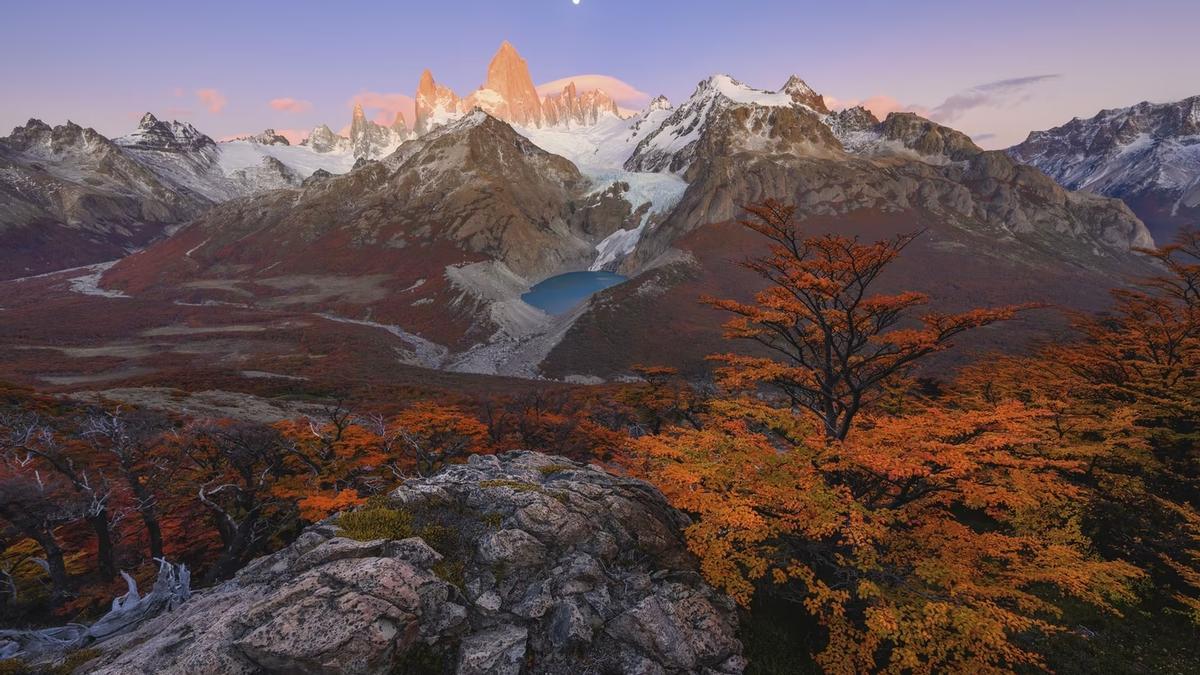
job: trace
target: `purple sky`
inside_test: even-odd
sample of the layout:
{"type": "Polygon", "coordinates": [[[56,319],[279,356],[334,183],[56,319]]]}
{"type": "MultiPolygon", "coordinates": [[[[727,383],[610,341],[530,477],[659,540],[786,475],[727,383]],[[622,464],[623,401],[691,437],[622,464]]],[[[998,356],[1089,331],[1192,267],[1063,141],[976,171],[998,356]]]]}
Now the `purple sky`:
{"type": "MultiPolygon", "coordinates": [[[[386,116],[411,96],[423,67],[463,95],[480,85],[489,59],[503,38],[512,41],[529,63],[537,84],[584,73],[617,77],[636,91],[682,99],[707,75],[722,71],[754,86],[775,89],[795,72],[819,92],[842,102],[866,101],[877,110],[917,109],[968,133],[988,148],[1021,141],[1028,131],[1144,100],[1168,101],[1200,93],[1200,3],[1196,0],[1091,1],[1007,0],[1000,2],[857,0],[853,2],[625,0],[462,0],[458,2],[296,2],[211,0],[205,3],[60,1],[5,3],[0,12],[4,28],[0,48],[0,128],[3,132],[33,116],[57,125],[69,118],[111,136],[128,132],[143,111],[189,121],[217,139],[267,128],[306,130],[323,121],[338,130],[347,124],[354,98],[365,101],[372,116],[386,116]]],[[[622,105],[636,108],[641,101],[632,95],[622,105]]]]}

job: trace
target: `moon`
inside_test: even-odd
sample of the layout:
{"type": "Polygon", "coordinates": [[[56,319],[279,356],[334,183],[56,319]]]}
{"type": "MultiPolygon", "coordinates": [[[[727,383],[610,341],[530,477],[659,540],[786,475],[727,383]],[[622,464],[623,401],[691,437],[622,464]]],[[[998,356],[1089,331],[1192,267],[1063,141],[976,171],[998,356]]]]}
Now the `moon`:
{"type": "Polygon", "coordinates": [[[572,3],[575,5],[580,5],[581,1],[582,0],[572,0],[572,3]]]}

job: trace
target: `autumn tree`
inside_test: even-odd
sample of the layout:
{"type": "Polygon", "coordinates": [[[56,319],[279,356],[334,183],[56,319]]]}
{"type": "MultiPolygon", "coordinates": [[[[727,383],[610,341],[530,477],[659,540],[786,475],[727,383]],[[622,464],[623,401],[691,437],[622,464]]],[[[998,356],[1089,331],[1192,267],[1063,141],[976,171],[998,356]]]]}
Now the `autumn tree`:
{"type": "Polygon", "coordinates": [[[104,579],[114,579],[117,574],[113,528],[114,516],[121,512],[113,507],[116,489],[106,472],[106,463],[89,456],[80,440],[68,432],[55,427],[67,424],[65,420],[50,420],[33,410],[18,410],[0,413],[0,449],[8,455],[10,462],[25,465],[39,477],[44,473],[55,472],[75,493],[75,498],[83,507],[82,516],[94,532],[99,572],[104,579]]]}
{"type": "Polygon", "coordinates": [[[107,456],[132,498],[133,505],[146,529],[150,559],[163,559],[165,554],[160,511],[160,492],[165,489],[164,480],[170,472],[171,458],[161,451],[169,444],[163,442],[162,435],[171,426],[164,417],[140,411],[125,411],[118,406],[108,410],[92,410],[81,423],[80,435],[88,444],[97,457],[107,456]]]}
{"type": "Polygon", "coordinates": [[[868,244],[840,234],[806,235],[793,220],[795,208],[769,201],[747,207],[750,217],[740,223],[770,240],[770,253],[741,263],[771,284],[756,295],[754,304],[706,297],[706,303],[736,315],[725,326],[727,338],[754,342],[766,349],[769,356],[725,354],[713,358],[725,364],[719,372],[724,386],[741,390],[768,384],[786,396],[793,406],[811,411],[821,420],[824,434],[831,439],[845,439],[857,414],[874,401],[885,383],[908,372],[918,360],[949,347],[952,339],[963,332],[1012,317],[1021,307],[1007,307],[954,314],[931,312],[913,316],[929,299],[923,294],[911,291],[892,294],[875,293],[873,287],[885,270],[920,233],[914,233],[868,244]]]}
{"type": "MultiPolygon", "coordinates": [[[[9,464],[0,467],[0,520],[6,521],[17,534],[34,542],[41,550],[41,560],[52,587],[52,602],[61,601],[71,593],[71,581],[67,568],[64,546],[57,533],[58,528],[79,518],[83,506],[73,498],[74,494],[61,478],[52,474],[44,478],[32,472],[26,472],[9,464]]],[[[8,581],[13,582],[12,570],[5,570],[8,581]]],[[[16,595],[16,585],[12,583],[13,595],[16,595]]]]}
{"type": "Polygon", "coordinates": [[[736,415],[738,405],[727,405],[701,430],[678,427],[637,441],[649,463],[649,475],[675,505],[697,516],[685,533],[706,577],[746,606],[762,591],[788,598],[820,620],[826,631],[826,646],[816,659],[829,672],[1005,672],[1020,665],[1044,666],[1040,656],[1022,644],[1022,635],[1060,631],[1053,618],[1061,612],[1045,592],[1046,587],[1107,609],[1132,598],[1129,583],[1140,575],[1132,565],[1095,558],[1077,525],[1082,491],[1065,477],[1085,469],[1081,463],[1059,458],[1042,446],[1036,428],[1039,414],[1015,403],[984,411],[962,411],[931,406],[899,418],[870,414],[851,438],[831,443],[819,433],[808,436],[779,410],[775,422],[761,409],[736,415]]]}
{"type": "Polygon", "coordinates": [[[1046,409],[1013,399],[978,407],[928,395],[941,387],[917,386],[907,375],[922,358],[947,348],[957,334],[1011,317],[1020,307],[915,315],[928,299],[919,293],[878,294],[873,285],[917,235],[868,244],[841,235],[803,236],[792,222],[793,209],[771,202],[753,207],[746,225],[771,239],[770,254],[744,264],[771,283],[751,304],[709,299],[710,304],[737,315],[726,326],[729,339],[754,341],[768,356],[721,355],[720,380],[727,393],[711,402],[699,425],[676,425],[637,440],[645,472],[677,506],[696,516],[685,534],[708,579],[747,606],[761,593],[787,599],[821,622],[826,643],[816,660],[829,673],[1003,672],[1045,665],[1026,638],[1060,631],[1058,598],[1069,597],[1112,611],[1133,598],[1131,585],[1141,574],[1133,565],[1097,557],[1080,524],[1087,489],[1079,482],[1090,464],[1057,441],[1046,409]]]}
{"type": "Polygon", "coordinates": [[[1073,316],[1082,338],[1051,346],[1033,357],[996,359],[969,369],[956,385],[956,395],[965,405],[988,406],[1019,399],[1046,412],[1045,422],[1061,447],[1087,464],[1087,471],[1077,478],[1087,489],[1088,508],[1082,517],[1088,532],[1102,551],[1133,561],[1153,574],[1157,582],[1200,624],[1200,233],[1185,230],[1176,242],[1158,249],[1142,250],[1156,261],[1163,273],[1113,291],[1114,306],[1105,314],[1073,316]]]}
{"type": "Polygon", "coordinates": [[[635,419],[635,433],[660,433],[665,426],[673,424],[697,427],[706,405],[705,395],[694,386],[680,378],[677,369],[660,366],[636,365],[631,369],[641,379],[640,383],[625,385],[619,389],[615,398],[631,410],[635,419]]]}
{"type": "Polygon", "coordinates": [[[231,421],[197,425],[187,431],[182,440],[184,454],[190,462],[186,482],[196,490],[196,497],[209,513],[222,543],[222,550],[205,575],[204,582],[211,582],[229,576],[248,560],[266,547],[269,541],[293,520],[295,507],[275,493],[274,487],[287,471],[287,445],[278,430],[265,425],[231,421]]]}
{"type": "Polygon", "coordinates": [[[484,450],[488,433],[487,427],[475,417],[458,407],[426,401],[420,401],[408,407],[377,428],[390,451],[411,459],[413,467],[418,475],[425,476],[448,464],[462,461],[468,456],[484,450]]]}

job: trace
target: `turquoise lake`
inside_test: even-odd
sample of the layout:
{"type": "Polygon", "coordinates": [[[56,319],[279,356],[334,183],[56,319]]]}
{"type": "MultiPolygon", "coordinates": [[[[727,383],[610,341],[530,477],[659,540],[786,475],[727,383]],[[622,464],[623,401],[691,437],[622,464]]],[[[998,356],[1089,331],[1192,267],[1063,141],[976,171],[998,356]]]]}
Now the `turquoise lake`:
{"type": "Polygon", "coordinates": [[[610,272],[601,272],[584,271],[566,273],[549,278],[533,286],[530,291],[522,295],[523,301],[550,314],[561,314],[572,308],[595,293],[626,281],[626,277],[610,272]]]}

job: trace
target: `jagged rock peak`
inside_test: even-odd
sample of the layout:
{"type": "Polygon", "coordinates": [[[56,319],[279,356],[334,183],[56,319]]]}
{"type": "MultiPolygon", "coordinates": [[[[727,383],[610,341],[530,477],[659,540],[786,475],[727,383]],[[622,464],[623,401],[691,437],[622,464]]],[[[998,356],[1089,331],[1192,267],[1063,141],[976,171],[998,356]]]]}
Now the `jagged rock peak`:
{"type": "Polygon", "coordinates": [[[455,118],[465,112],[462,101],[451,89],[437,83],[429,69],[425,69],[420,78],[415,98],[415,117],[413,130],[420,135],[455,118]]]}
{"type": "Polygon", "coordinates": [[[790,96],[796,102],[809,107],[821,113],[827,114],[830,112],[822,96],[814,91],[806,82],[796,75],[791,75],[780,91],[790,96]]]}
{"type": "Polygon", "coordinates": [[[263,145],[280,145],[289,146],[290,144],[287,138],[279,134],[273,128],[269,128],[257,134],[238,137],[232,140],[239,141],[247,141],[263,145]]]}
{"type": "Polygon", "coordinates": [[[619,109],[616,103],[607,93],[600,89],[590,90],[579,93],[573,80],[562,89],[560,93],[547,96],[542,102],[543,119],[546,126],[579,126],[596,124],[604,114],[619,116],[619,109]]]}
{"type": "Polygon", "coordinates": [[[664,95],[659,95],[650,101],[647,107],[647,111],[665,110],[669,110],[673,107],[669,99],[664,95]]]}
{"type": "Polygon", "coordinates": [[[523,126],[541,126],[543,120],[541,101],[529,71],[528,64],[511,44],[505,39],[489,64],[485,84],[469,98],[468,108],[479,107],[503,120],[523,126]]]}
{"type": "Polygon", "coordinates": [[[402,134],[406,134],[408,130],[407,122],[402,112],[397,111],[390,127],[393,131],[398,132],[402,134]]]}
{"type": "Polygon", "coordinates": [[[300,145],[310,147],[314,152],[323,153],[349,150],[350,139],[336,134],[326,125],[322,124],[314,128],[307,138],[300,145]]]}
{"type": "Polygon", "coordinates": [[[145,150],[155,150],[165,152],[178,152],[193,151],[215,146],[215,142],[209,137],[200,132],[190,123],[176,121],[166,122],[158,119],[152,113],[148,112],[141,117],[137,129],[130,134],[113,140],[120,145],[145,150]]]}
{"type": "Polygon", "coordinates": [[[879,126],[878,130],[883,138],[899,142],[921,155],[933,157],[944,157],[952,161],[966,160],[980,154],[984,151],[965,134],[949,127],[944,126],[911,112],[891,112],[879,126]]]}
{"type": "Polygon", "coordinates": [[[24,126],[16,126],[9,137],[0,138],[0,144],[17,151],[29,150],[35,146],[43,147],[53,153],[57,153],[67,148],[88,144],[100,146],[107,145],[109,140],[91,128],[84,128],[69,120],[65,124],[52,127],[38,118],[30,118],[24,126]]]}

